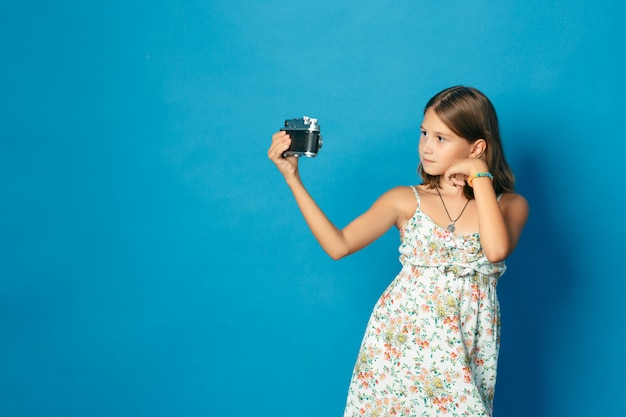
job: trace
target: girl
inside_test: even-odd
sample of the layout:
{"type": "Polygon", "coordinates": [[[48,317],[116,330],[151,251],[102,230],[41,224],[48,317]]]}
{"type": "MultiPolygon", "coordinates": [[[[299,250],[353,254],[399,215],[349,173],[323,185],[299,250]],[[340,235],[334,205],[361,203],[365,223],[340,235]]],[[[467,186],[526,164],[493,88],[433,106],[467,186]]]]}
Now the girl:
{"type": "Polygon", "coordinates": [[[344,416],[492,416],[500,327],[496,282],[506,269],[504,261],[515,249],[528,216],[528,204],[524,197],[514,192],[514,176],[504,156],[495,109],[489,99],[479,91],[471,87],[455,86],[437,93],[425,106],[419,143],[421,185],[396,187],[385,193],[366,211],[342,229],[335,227],[307,192],[299,176],[297,157],[282,157],[291,143],[288,134],[282,131],[274,133],[268,155],[284,177],[309,227],[324,250],[334,259],[340,259],[361,249],[381,236],[392,226],[397,227],[401,238],[400,251],[402,269],[377,302],[369,320],[351,380],[344,416]]]}

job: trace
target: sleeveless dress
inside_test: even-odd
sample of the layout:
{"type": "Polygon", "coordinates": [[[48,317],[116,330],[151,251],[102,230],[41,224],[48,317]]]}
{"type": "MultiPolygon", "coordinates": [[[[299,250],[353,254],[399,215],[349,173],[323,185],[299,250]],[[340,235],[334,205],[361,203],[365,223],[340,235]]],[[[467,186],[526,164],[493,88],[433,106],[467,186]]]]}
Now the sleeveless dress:
{"type": "Polygon", "coordinates": [[[420,210],[420,197],[415,187],[411,187],[417,200],[417,209],[413,216],[400,230],[400,253],[401,271],[377,301],[367,325],[349,388],[344,417],[383,416],[421,417],[434,416],[492,416],[500,331],[499,307],[496,291],[497,279],[507,270],[504,262],[490,263],[481,249],[478,233],[458,236],[438,225],[420,210]]]}

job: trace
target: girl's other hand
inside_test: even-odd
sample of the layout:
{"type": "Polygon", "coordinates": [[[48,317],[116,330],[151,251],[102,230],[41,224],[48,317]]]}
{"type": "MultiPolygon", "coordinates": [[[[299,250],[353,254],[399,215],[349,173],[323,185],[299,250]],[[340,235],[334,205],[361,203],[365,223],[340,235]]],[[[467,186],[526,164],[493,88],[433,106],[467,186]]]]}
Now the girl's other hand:
{"type": "Polygon", "coordinates": [[[480,159],[474,158],[469,158],[465,159],[461,159],[456,161],[445,171],[444,176],[445,180],[452,186],[462,188],[465,184],[469,176],[478,172],[483,172],[488,170],[486,163],[480,159]]]}

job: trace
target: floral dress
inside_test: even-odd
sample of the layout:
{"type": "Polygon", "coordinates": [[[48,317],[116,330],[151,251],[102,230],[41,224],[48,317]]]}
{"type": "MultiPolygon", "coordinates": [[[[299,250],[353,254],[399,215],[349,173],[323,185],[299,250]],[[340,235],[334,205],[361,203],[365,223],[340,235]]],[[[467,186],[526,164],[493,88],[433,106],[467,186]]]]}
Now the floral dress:
{"type": "Polygon", "coordinates": [[[399,248],[402,269],[377,302],[369,320],[350,383],[344,417],[365,416],[401,416],[405,417],[450,416],[491,416],[495,389],[500,327],[499,310],[496,288],[497,280],[506,270],[504,262],[490,263],[482,252],[478,233],[458,236],[438,225],[420,210],[420,200],[416,187],[412,187],[417,200],[416,214],[400,229],[401,244],[399,248]]]}

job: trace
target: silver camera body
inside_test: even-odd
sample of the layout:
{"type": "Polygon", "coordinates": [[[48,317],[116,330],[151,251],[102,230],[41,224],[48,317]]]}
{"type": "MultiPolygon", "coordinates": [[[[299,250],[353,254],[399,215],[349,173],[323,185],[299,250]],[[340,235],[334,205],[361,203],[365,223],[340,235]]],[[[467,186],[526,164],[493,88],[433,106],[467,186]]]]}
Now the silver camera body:
{"type": "Polygon", "coordinates": [[[304,115],[302,118],[287,119],[284,123],[284,128],[280,129],[290,134],[291,144],[287,151],[283,153],[283,157],[293,156],[297,157],[304,156],[312,158],[316,156],[323,144],[323,140],[320,131],[320,127],[316,118],[312,118],[304,115]]]}

